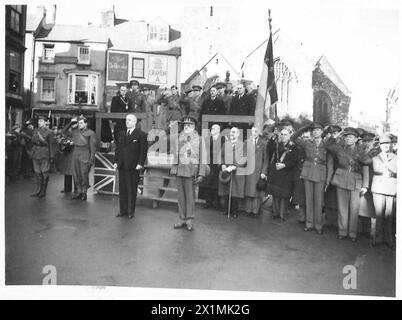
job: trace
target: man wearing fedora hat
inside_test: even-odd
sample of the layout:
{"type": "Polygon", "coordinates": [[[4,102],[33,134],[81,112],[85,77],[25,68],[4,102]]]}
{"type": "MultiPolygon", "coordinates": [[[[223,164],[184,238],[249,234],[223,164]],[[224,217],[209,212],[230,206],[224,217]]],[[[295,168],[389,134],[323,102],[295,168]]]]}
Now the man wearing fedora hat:
{"type": "Polygon", "coordinates": [[[178,206],[180,222],[175,223],[173,228],[177,229],[186,227],[188,231],[193,231],[193,226],[195,203],[195,186],[201,182],[206,175],[207,168],[206,151],[204,141],[198,134],[195,129],[197,123],[196,119],[187,116],[183,118],[181,122],[185,128],[179,134],[177,143],[173,143],[174,164],[171,170],[171,174],[176,176],[176,180],[178,199],[178,206]]]}
{"type": "Polygon", "coordinates": [[[332,179],[332,184],[336,186],[338,209],[338,238],[343,239],[348,236],[352,241],[356,241],[357,237],[358,217],[361,198],[368,190],[369,184],[369,171],[367,166],[361,164],[365,156],[358,147],[356,143],[359,136],[358,130],[349,127],[337,134],[333,138],[326,140],[326,148],[337,158],[337,168],[332,179]],[[334,139],[341,134],[344,140],[334,139]]]}
{"type": "Polygon", "coordinates": [[[301,128],[292,135],[291,140],[303,148],[305,152],[305,159],[300,177],[304,180],[306,196],[306,218],[305,231],[309,231],[315,228],[318,234],[322,234],[323,230],[323,217],[322,213],[324,193],[325,188],[328,186],[333,172],[333,159],[327,152],[322,137],[324,126],[322,123],[315,121],[309,125],[301,128]],[[306,140],[301,139],[299,136],[306,130],[311,130],[311,138],[306,140]]]}
{"type": "Polygon", "coordinates": [[[42,198],[46,196],[46,191],[49,180],[49,175],[50,163],[53,159],[54,155],[53,145],[52,144],[53,134],[51,130],[46,127],[47,117],[42,115],[38,117],[38,127],[34,130],[32,138],[32,154],[33,166],[36,177],[36,191],[30,196],[42,198]]]}

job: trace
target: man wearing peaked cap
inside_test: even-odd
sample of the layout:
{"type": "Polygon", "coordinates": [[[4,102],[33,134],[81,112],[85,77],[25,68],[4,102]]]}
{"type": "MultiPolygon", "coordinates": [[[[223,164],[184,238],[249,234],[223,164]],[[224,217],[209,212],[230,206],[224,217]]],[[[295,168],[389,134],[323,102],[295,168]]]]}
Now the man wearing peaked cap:
{"type": "Polygon", "coordinates": [[[318,128],[320,129],[324,129],[324,127],[323,123],[322,123],[318,121],[315,121],[311,123],[309,127],[310,130],[313,130],[318,128]]]}
{"type": "Polygon", "coordinates": [[[336,186],[338,209],[338,238],[343,239],[348,236],[352,241],[356,241],[357,237],[358,220],[361,197],[367,193],[369,185],[369,169],[367,165],[362,165],[365,155],[356,143],[360,133],[355,128],[347,127],[342,132],[344,143],[342,144],[336,139],[329,139],[326,143],[326,148],[336,157],[338,165],[331,183],[336,186]]]}
{"type": "Polygon", "coordinates": [[[358,130],[352,127],[348,127],[344,129],[342,133],[342,136],[352,135],[356,137],[357,138],[359,138],[360,134],[358,130]]]}
{"type": "Polygon", "coordinates": [[[30,196],[42,198],[46,196],[46,191],[49,180],[49,176],[50,162],[54,159],[53,139],[53,135],[52,131],[48,128],[46,126],[47,117],[41,114],[38,118],[38,127],[34,130],[32,138],[32,154],[33,166],[36,177],[36,182],[37,188],[35,192],[30,196]]]}
{"type": "Polygon", "coordinates": [[[181,122],[184,126],[178,137],[178,143],[173,145],[173,149],[178,148],[172,152],[175,160],[171,170],[171,174],[176,176],[176,180],[178,199],[178,207],[180,222],[174,224],[174,228],[177,229],[186,227],[188,231],[193,231],[193,226],[195,203],[195,186],[202,181],[206,174],[207,168],[206,153],[204,140],[198,134],[195,130],[195,127],[197,122],[193,117],[183,117],[181,122]]]}
{"type": "Polygon", "coordinates": [[[196,126],[197,122],[198,121],[194,118],[190,116],[187,116],[182,118],[181,122],[183,125],[186,124],[192,124],[196,126]]]}
{"type": "Polygon", "coordinates": [[[322,212],[324,196],[324,191],[328,186],[333,173],[333,158],[326,150],[322,136],[324,126],[321,122],[315,121],[309,125],[301,128],[292,135],[291,140],[305,150],[305,159],[300,176],[304,180],[306,196],[306,218],[305,231],[316,229],[318,234],[322,234],[323,226],[323,217],[322,212]],[[311,130],[311,139],[307,139],[305,140],[300,137],[305,130],[311,130]]]}
{"type": "Polygon", "coordinates": [[[377,156],[373,157],[372,161],[374,173],[371,189],[373,194],[373,199],[376,216],[376,221],[375,234],[372,240],[372,245],[376,245],[385,242],[390,248],[394,248],[395,238],[394,228],[395,222],[397,186],[397,155],[392,152],[391,148],[392,140],[389,134],[382,134],[379,138],[381,152],[377,156]]]}
{"type": "Polygon", "coordinates": [[[193,91],[201,91],[202,89],[203,88],[199,85],[193,85],[192,88],[193,91]]]}
{"type": "Polygon", "coordinates": [[[96,141],[95,132],[87,127],[87,119],[82,116],[77,119],[73,118],[69,124],[63,129],[63,134],[72,138],[74,146],[72,153],[73,171],[74,182],[77,186],[78,194],[74,195],[72,199],[87,201],[87,190],[89,186],[89,173],[90,169],[95,163],[96,141]]]}

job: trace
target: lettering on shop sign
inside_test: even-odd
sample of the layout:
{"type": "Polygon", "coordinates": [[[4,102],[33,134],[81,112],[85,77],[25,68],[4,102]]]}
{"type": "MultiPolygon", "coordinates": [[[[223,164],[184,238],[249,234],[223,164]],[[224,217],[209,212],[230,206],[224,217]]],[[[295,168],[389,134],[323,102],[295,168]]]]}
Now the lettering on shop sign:
{"type": "Polygon", "coordinates": [[[149,83],[162,84],[167,84],[167,79],[168,73],[167,69],[168,65],[167,58],[161,57],[151,57],[153,56],[149,57],[149,68],[148,73],[149,83]]]}
{"type": "Polygon", "coordinates": [[[115,81],[127,81],[128,79],[128,54],[117,53],[109,52],[108,69],[108,80],[115,81]]]}

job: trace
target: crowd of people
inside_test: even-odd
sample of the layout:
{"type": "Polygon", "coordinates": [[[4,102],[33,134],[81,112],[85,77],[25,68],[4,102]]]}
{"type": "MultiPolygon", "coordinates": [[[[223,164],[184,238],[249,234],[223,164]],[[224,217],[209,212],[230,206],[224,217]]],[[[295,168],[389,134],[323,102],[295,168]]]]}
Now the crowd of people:
{"type": "MultiPolygon", "coordinates": [[[[256,102],[256,90],[253,88],[245,88],[244,83],[239,83],[234,90],[231,82],[218,82],[207,88],[199,85],[194,85],[189,89],[179,94],[177,86],[173,85],[168,89],[166,88],[154,97],[150,93],[151,89],[147,86],[140,86],[139,81],[133,80],[128,84],[121,85],[116,95],[112,98],[110,111],[124,113],[146,113],[146,119],[137,122],[137,127],[141,126],[142,131],[147,132],[153,128],[168,130],[171,124],[179,121],[185,116],[190,116],[197,120],[198,125],[201,123],[202,115],[206,114],[211,115],[245,115],[250,116],[254,115],[256,102]]],[[[114,121],[110,119],[109,126],[103,126],[104,132],[102,140],[107,141],[116,140],[116,136],[113,136],[112,131],[117,133],[124,129],[124,119],[114,121]]],[[[196,131],[200,131],[199,125],[196,131]]]]}
{"type": "MultiPolygon", "coordinates": [[[[218,210],[237,219],[241,211],[256,217],[261,214],[262,205],[272,198],[272,218],[283,223],[288,219],[290,206],[298,206],[299,220],[306,232],[314,230],[319,234],[323,233],[325,224],[323,212],[331,212],[337,216],[338,236],[340,240],[347,238],[356,241],[358,233],[358,220],[363,211],[365,216],[373,218],[376,222],[371,234],[373,246],[385,242],[391,249],[395,243],[397,152],[396,136],[385,134],[378,136],[359,128],[342,128],[338,126],[306,121],[302,123],[289,119],[267,122],[262,129],[247,123],[209,123],[208,136],[200,136],[202,115],[255,115],[255,91],[246,89],[241,82],[233,89],[231,83],[217,83],[204,92],[201,86],[195,85],[181,95],[175,86],[161,92],[156,98],[151,97],[149,87],[141,87],[137,81],[133,81],[128,85],[121,85],[117,94],[112,100],[110,112],[120,112],[129,115],[124,119],[114,119],[102,124],[102,141],[116,141],[116,167],[119,171],[121,210],[116,216],[128,214],[131,219],[134,215],[139,175],[139,170],[143,170],[146,159],[146,136],[142,134],[154,128],[168,130],[174,122],[184,126],[177,137],[178,149],[172,152],[177,160],[170,173],[176,177],[180,217],[181,221],[175,224],[175,228],[193,229],[195,194],[195,186],[199,185],[198,197],[205,200],[205,207],[218,210]],[[137,113],[146,113],[146,119],[142,123],[135,118],[137,113]],[[104,134],[104,125],[109,129],[109,134],[104,134]]],[[[94,164],[97,145],[95,134],[89,127],[86,117],[75,117],[63,128],[50,129],[47,117],[38,116],[36,128],[32,120],[28,120],[23,128],[16,126],[7,134],[7,171],[11,179],[22,172],[26,177],[35,174],[36,188],[32,196],[41,198],[46,196],[46,191],[52,169],[64,175],[64,192],[74,192],[72,199],[87,200],[87,191],[89,187],[89,171],[94,164]]]]}
{"type": "Polygon", "coordinates": [[[377,136],[359,128],[343,128],[333,125],[324,126],[321,122],[313,122],[295,129],[296,124],[289,120],[285,120],[266,126],[260,133],[257,127],[253,126],[247,140],[243,142],[239,128],[233,126],[227,135],[221,135],[219,125],[213,124],[209,140],[209,164],[211,173],[201,182],[199,196],[206,200],[206,207],[212,207],[236,218],[240,210],[257,217],[261,212],[261,204],[272,196],[272,218],[284,222],[288,219],[290,205],[299,207],[299,222],[304,225],[305,232],[314,230],[319,234],[324,233],[324,212],[337,215],[338,239],[350,238],[354,243],[357,239],[359,215],[375,218],[375,227],[371,233],[373,247],[384,242],[390,247],[394,247],[395,241],[397,154],[396,137],[387,133],[377,136]],[[243,170],[249,163],[253,163],[253,172],[243,170]],[[233,157],[226,157],[224,153],[232,153],[233,157]],[[223,145],[218,150],[215,145],[223,145]],[[242,210],[238,208],[242,202],[242,210]],[[218,152],[219,156],[213,160],[218,152]]]}

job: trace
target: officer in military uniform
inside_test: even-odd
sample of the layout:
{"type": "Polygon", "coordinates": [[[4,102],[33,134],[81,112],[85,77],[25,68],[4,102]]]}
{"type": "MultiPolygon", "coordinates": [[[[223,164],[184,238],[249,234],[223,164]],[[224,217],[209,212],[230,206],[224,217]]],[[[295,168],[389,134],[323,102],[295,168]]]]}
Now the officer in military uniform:
{"type": "MultiPolygon", "coordinates": [[[[355,129],[350,127],[345,129],[342,133],[343,141],[333,138],[329,138],[326,142],[326,148],[337,158],[337,168],[332,179],[332,185],[336,186],[337,198],[339,215],[338,216],[338,239],[345,239],[348,235],[354,243],[357,238],[358,217],[361,198],[368,190],[369,184],[369,173],[368,166],[360,164],[364,156],[356,144],[359,137],[359,132],[355,129]]],[[[339,133],[334,136],[339,136],[339,133]]]]}
{"type": "Polygon", "coordinates": [[[292,135],[291,140],[303,148],[305,152],[305,159],[300,177],[304,180],[306,195],[306,220],[305,231],[316,229],[318,234],[322,234],[323,224],[323,217],[322,213],[324,193],[325,188],[329,185],[333,170],[333,158],[327,152],[322,137],[324,125],[319,122],[314,122],[309,126],[302,127],[292,135]],[[311,139],[304,140],[299,137],[303,131],[307,130],[311,130],[311,139]]]}
{"type": "Polygon", "coordinates": [[[180,221],[174,225],[175,229],[186,227],[188,231],[193,231],[193,224],[195,204],[195,188],[196,184],[200,183],[206,175],[207,165],[207,155],[204,141],[195,130],[197,123],[196,119],[189,117],[184,117],[181,122],[185,127],[178,137],[178,143],[174,147],[174,153],[175,163],[171,170],[171,174],[176,176],[176,183],[178,190],[178,206],[180,221]]]}
{"type": "Polygon", "coordinates": [[[78,193],[72,197],[72,199],[87,200],[87,190],[89,186],[89,173],[91,166],[93,166],[95,161],[96,143],[96,139],[94,131],[93,131],[87,127],[87,119],[81,116],[79,119],[73,118],[69,124],[63,129],[63,133],[72,138],[74,146],[72,153],[73,169],[73,175],[75,184],[76,184],[78,193]]]}
{"type": "Polygon", "coordinates": [[[50,162],[53,161],[54,155],[54,151],[52,146],[52,142],[53,136],[52,131],[46,127],[47,116],[39,116],[38,121],[38,128],[34,130],[32,138],[32,156],[34,172],[36,176],[36,182],[37,188],[35,192],[30,196],[42,198],[46,196],[46,191],[49,180],[49,176],[48,174],[50,167],[50,162]]]}
{"type": "Polygon", "coordinates": [[[391,147],[392,140],[388,134],[383,134],[379,140],[381,152],[372,158],[374,174],[371,189],[373,196],[376,218],[375,234],[372,240],[372,245],[376,245],[381,243],[384,241],[390,248],[394,247],[394,241],[395,234],[393,229],[395,221],[397,185],[397,156],[392,152],[391,147]]]}

